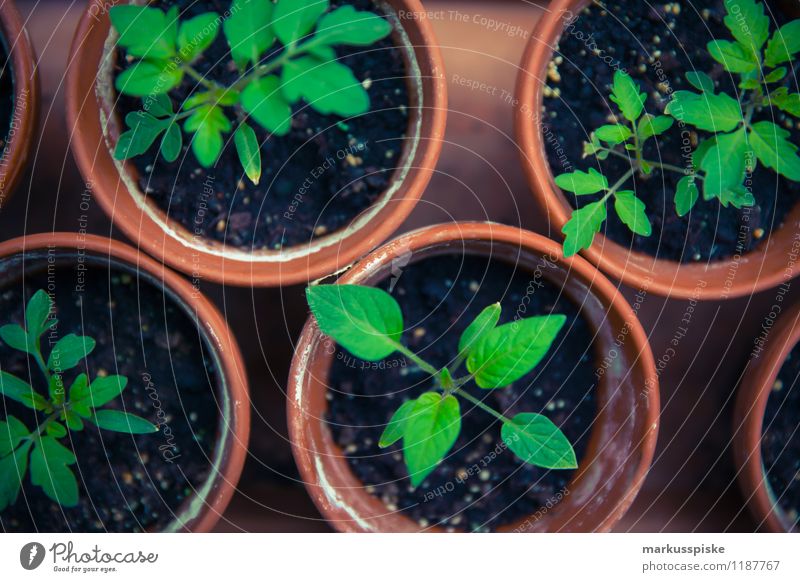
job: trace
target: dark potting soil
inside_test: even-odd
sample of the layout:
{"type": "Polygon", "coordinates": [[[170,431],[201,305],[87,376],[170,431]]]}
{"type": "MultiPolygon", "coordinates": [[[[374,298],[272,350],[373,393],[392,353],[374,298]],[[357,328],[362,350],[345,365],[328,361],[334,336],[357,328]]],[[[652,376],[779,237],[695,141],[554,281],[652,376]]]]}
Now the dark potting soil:
{"type": "MultiPolygon", "coordinates": [[[[262,174],[259,186],[255,186],[244,176],[231,135],[226,135],[227,144],[215,167],[204,169],[197,162],[189,148],[191,136],[185,135],[182,153],[174,163],[165,162],[154,146],[145,154],[132,160],[139,174],[139,187],[171,218],[186,227],[193,234],[249,250],[276,249],[304,244],[344,228],[380,198],[390,185],[404,148],[409,121],[408,109],[410,101],[406,81],[408,75],[402,53],[390,37],[369,47],[347,47],[336,49],[340,62],[350,67],[369,92],[372,107],[368,113],[351,119],[319,114],[304,102],[295,104],[291,133],[282,137],[271,136],[257,124],[251,123],[262,146],[262,174]]],[[[228,86],[240,77],[231,58],[222,32],[194,65],[201,74],[228,86]]],[[[165,9],[178,4],[185,19],[210,10],[223,15],[231,3],[225,0],[157,0],[150,5],[165,9]]],[[[196,82],[187,75],[180,87],[170,93],[176,108],[198,87],[196,82]]],[[[381,14],[383,9],[371,0],[332,0],[331,7],[347,4],[381,14]]],[[[141,100],[122,96],[118,102],[119,119],[143,106],[141,100]]],[[[120,49],[115,75],[127,65],[125,53],[120,49]]],[[[276,42],[270,54],[278,54],[281,46],[276,42]]]]}
{"type": "Polygon", "coordinates": [[[14,92],[13,69],[12,62],[6,44],[5,38],[0,37],[0,156],[6,145],[13,115],[14,101],[14,92]]]}
{"type": "MultiPolygon", "coordinates": [[[[219,424],[216,391],[220,381],[197,329],[188,315],[157,287],[125,271],[95,266],[85,271],[84,291],[73,292],[78,280],[72,267],[58,267],[52,280],[47,273],[27,274],[24,293],[19,281],[0,292],[0,312],[3,324],[10,322],[23,323],[23,310],[28,298],[38,289],[55,289],[57,339],[69,333],[92,336],[98,344],[79,369],[64,373],[67,386],[80,371],[86,371],[90,378],[108,374],[122,374],[129,379],[123,394],[105,407],[127,410],[160,426],[157,434],[133,435],[101,430],[87,422],[83,431],[72,432],[60,442],[74,451],[78,464],[70,466],[78,479],[80,500],[78,507],[62,509],[26,476],[17,502],[0,513],[0,527],[7,532],[111,531],[126,532],[161,529],[173,520],[180,505],[205,482],[211,471],[211,458],[219,424]]],[[[46,395],[42,376],[34,363],[4,344],[0,346],[1,369],[27,380],[46,395]]],[[[13,401],[1,399],[3,419],[8,413],[17,417],[31,430],[46,418],[13,401]]],[[[47,347],[49,335],[43,336],[42,344],[47,347]]]]}
{"type": "MultiPolygon", "coordinates": [[[[549,471],[522,463],[501,441],[499,423],[492,416],[460,399],[463,431],[447,457],[415,491],[411,488],[399,443],[383,451],[377,444],[383,429],[401,403],[433,388],[431,379],[397,353],[379,363],[362,362],[339,348],[331,367],[328,421],[335,440],[344,450],[351,468],[370,493],[383,501],[389,511],[401,511],[424,527],[437,525],[452,530],[487,531],[531,516],[566,496],[573,471],[549,471]]],[[[474,256],[449,255],[425,259],[406,268],[398,279],[381,284],[400,302],[405,320],[404,344],[437,367],[448,364],[456,352],[459,335],[485,306],[500,300],[504,308],[501,323],[528,316],[561,313],[569,318],[549,354],[533,371],[507,388],[487,391],[468,384],[468,392],[510,416],[520,412],[541,412],[563,429],[580,459],[585,452],[595,414],[593,333],[576,306],[543,278],[500,261],[474,256]]]]}
{"type": "MultiPolygon", "coordinates": [[[[595,129],[612,121],[617,106],[608,98],[614,73],[619,69],[627,71],[647,94],[646,111],[655,115],[662,114],[674,91],[692,89],[684,75],[693,70],[709,73],[719,91],[738,96],[734,78],[709,56],[705,45],[713,39],[729,39],[731,34],[722,21],[725,12],[722,0],[682,0],[670,2],[638,3],[635,10],[626,0],[610,0],[587,8],[564,34],[548,71],[545,92],[543,129],[548,158],[554,175],[593,166],[603,172],[612,184],[630,168],[629,161],[612,156],[603,162],[594,158],[582,160],[583,144],[595,129]]],[[[800,186],[759,165],[748,184],[756,200],[756,206],[739,210],[731,207],[725,208],[716,200],[705,202],[701,197],[689,216],[681,218],[675,213],[674,196],[680,173],[654,171],[649,177],[627,183],[645,203],[654,228],[651,237],[634,236],[610,207],[604,233],[616,243],[663,259],[684,262],[720,260],[755,249],[781,223],[800,197],[800,186]]],[[[676,122],[668,132],[645,146],[646,158],[685,167],[683,131],[676,122]]],[[[768,109],[756,115],[757,119],[771,120],[791,130],[793,143],[800,144],[800,131],[792,120],[780,112],[768,109]]],[[[581,207],[599,197],[569,195],[571,205],[581,207]]],[[[688,126],[692,148],[708,135],[688,126]]],[[[780,26],[785,19],[768,3],[780,26]]],[[[794,84],[795,75],[789,73],[786,84],[794,84]]]]}
{"type": "Polygon", "coordinates": [[[763,436],[761,445],[764,466],[769,484],[780,507],[789,521],[794,523],[794,529],[800,529],[800,347],[795,347],[782,366],[767,403],[764,420],[763,436]]]}

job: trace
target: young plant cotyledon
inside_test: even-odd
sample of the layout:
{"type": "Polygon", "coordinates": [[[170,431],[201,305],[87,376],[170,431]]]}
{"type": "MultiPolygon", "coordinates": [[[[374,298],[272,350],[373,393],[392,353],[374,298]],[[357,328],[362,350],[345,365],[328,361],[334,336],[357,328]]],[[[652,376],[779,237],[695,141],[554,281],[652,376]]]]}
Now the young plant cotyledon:
{"type": "Polygon", "coordinates": [[[331,11],[329,0],[233,0],[227,18],[212,11],[181,21],[177,6],[164,11],[152,7],[129,5],[111,7],[110,19],[119,36],[117,42],[134,62],[116,78],[116,89],[124,94],[142,98],[143,109],[126,115],[125,122],[129,129],[119,136],[114,155],[120,160],[144,154],[160,136],[159,151],[165,160],[174,162],[180,154],[184,132],[192,135],[191,148],[198,162],[204,167],[211,167],[218,159],[225,145],[225,135],[231,132],[238,157],[247,176],[256,185],[261,177],[261,147],[250,123],[256,123],[277,137],[286,135],[291,129],[294,104],[304,100],[319,113],[348,117],[364,114],[371,108],[368,92],[346,65],[337,61],[335,46],[368,46],[388,36],[391,31],[390,23],[378,15],[346,5],[331,11]],[[200,73],[193,65],[216,39],[221,27],[239,75],[233,84],[224,84],[200,73]],[[196,89],[175,107],[169,93],[178,87],[187,75],[196,82],[196,89]]]}
{"type": "Polygon", "coordinates": [[[95,340],[90,337],[68,334],[56,341],[45,360],[42,350],[42,337],[58,323],[51,315],[53,305],[49,295],[41,289],[30,298],[25,311],[25,328],[15,323],[0,327],[0,339],[12,348],[28,354],[38,368],[47,387],[46,395],[21,378],[0,369],[0,392],[5,398],[16,401],[44,415],[32,430],[16,417],[9,415],[0,424],[0,511],[14,503],[29,467],[31,483],[42,488],[46,495],[64,507],[76,506],[79,500],[78,482],[70,466],[77,462],[74,452],[59,441],[69,437],[69,431],[82,431],[86,421],[101,429],[132,434],[154,433],[159,429],[144,418],[118,410],[101,408],[121,395],[127,384],[127,377],[109,374],[90,381],[86,373],[76,374],[67,390],[64,373],[74,369],[94,350],[95,340]]]}
{"type": "Polygon", "coordinates": [[[759,163],[790,180],[800,183],[800,158],[787,130],[768,120],[754,121],[754,117],[771,107],[800,119],[800,95],[776,84],[785,78],[794,55],[800,51],[800,19],[789,23],[770,34],[770,21],[761,2],[754,0],[724,2],[728,12],[723,21],[733,36],[733,40],[712,40],[707,46],[710,55],[729,73],[736,76],[741,93],[735,97],[716,90],[714,81],[704,72],[693,71],[686,74],[686,80],[698,91],[676,90],[665,110],[666,115],[654,116],[645,112],[646,95],[628,74],[620,70],[615,73],[610,99],[618,106],[621,117],[619,122],[597,128],[584,145],[584,157],[596,156],[599,161],[614,155],[628,160],[631,166],[622,176],[611,179],[593,168],[559,175],[555,181],[560,188],[580,196],[602,194],[601,198],[574,211],[562,230],[565,235],[564,252],[569,257],[590,246],[607,217],[607,203],[613,196],[615,212],[634,234],[650,237],[653,229],[644,204],[634,191],[623,188],[634,176],[645,177],[655,169],[681,174],[674,197],[675,212],[680,216],[688,214],[698,201],[701,191],[705,201],[716,199],[723,205],[738,208],[755,205],[755,199],[747,184],[747,178],[759,163]],[[644,158],[644,144],[651,138],[656,139],[670,129],[676,121],[710,134],[696,145],[686,168],[644,158]]]}
{"type": "Polygon", "coordinates": [[[498,326],[502,308],[499,303],[485,308],[463,332],[451,364],[440,369],[428,363],[400,342],[404,327],[401,309],[393,297],[381,289],[354,285],[319,285],[306,288],[308,302],[321,330],[358,358],[368,361],[379,361],[398,351],[434,379],[434,389],[402,404],[390,418],[378,445],[384,448],[402,440],[404,460],[413,486],[418,487],[446,456],[455,443],[461,428],[460,398],[492,415],[501,422],[501,437],[508,447],[524,462],[550,469],[572,469],[578,467],[574,449],[564,434],[552,421],[538,413],[520,413],[509,419],[462,388],[471,381],[484,390],[503,388],[525,376],[543,359],[566,321],[565,315],[551,315],[526,318],[498,326]],[[456,375],[462,364],[466,364],[467,373],[461,376],[456,375]]]}

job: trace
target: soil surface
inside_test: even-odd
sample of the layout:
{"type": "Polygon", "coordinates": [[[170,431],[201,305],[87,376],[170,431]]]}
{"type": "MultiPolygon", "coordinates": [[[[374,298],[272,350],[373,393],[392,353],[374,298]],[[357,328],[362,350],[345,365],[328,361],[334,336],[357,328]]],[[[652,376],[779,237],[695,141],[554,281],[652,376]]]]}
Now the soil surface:
{"type": "MultiPolygon", "coordinates": [[[[377,444],[384,427],[401,403],[433,388],[431,379],[398,353],[377,364],[362,362],[339,348],[331,370],[328,420],[336,442],[342,447],[356,476],[392,511],[401,511],[424,527],[438,525],[449,530],[488,531],[530,516],[565,497],[573,471],[549,471],[525,464],[503,445],[498,420],[461,399],[462,431],[453,449],[437,468],[415,491],[411,488],[399,443],[383,451],[377,444]]],[[[522,317],[559,313],[569,318],[547,357],[532,372],[509,387],[486,392],[469,383],[467,391],[509,416],[522,412],[541,412],[562,428],[580,459],[585,452],[595,412],[592,332],[576,306],[546,280],[502,262],[481,257],[449,255],[425,259],[406,268],[400,276],[381,285],[390,290],[402,307],[406,329],[402,342],[435,366],[445,366],[456,354],[459,335],[484,307],[500,300],[503,306],[501,324],[522,317]]]]}
{"type": "Polygon", "coordinates": [[[14,86],[12,60],[6,47],[6,42],[5,38],[0,37],[0,154],[2,154],[7,142],[13,113],[14,103],[14,86]]]}
{"type": "MultiPolygon", "coordinates": [[[[79,462],[71,466],[79,482],[80,501],[78,507],[62,509],[26,478],[16,503],[0,513],[0,525],[4,531],[104,531],[125,532],[160,529],[172,520],[181,503],[209,477],[211,456],[219,426],[217,392],[220,382],[205,344],[192,320],[171,298],[145,280],[121,270],[91,265],[83,276],[84,291],[74,291],[80,282],[73,267],[64,265],[52,273],[26,273],[24,292],[19,280],[0,291],[2,323],[23,323],[24,304],[37,289],[54,290],[57,339],[69,333],[92,336],[98,345],[80,366],[64,374],[67,386],[80,371],[86,371],[91,379],[104,374],[120,374],[129,378],[125,391],[105,407],[126,410],[160,426],[158,434],[132,435],[101,430],[87,422],[84,430],[70,433],[60,441],[74,452],[79,462]]],[[[30,382],[45,394],[42,377],[34,362],[4,344],[0,346],[2,369],[30,382]]],[[[46,417],[12,401],[1,399],[4,416],[11,413],[32,429],[46,417]]],[[[48,354],[49,336],[42,336],[43,351],[48,354]]]]}
{"type": "MultiPolygon", "coordinates": [[[[336,49],[340,62],[350,67],[368,90],[372,109],[366,114],[350,119],[317,113],[303,101],[295,105],[291,132],[283,137],[271,136],[256,123],[251,123],[262,146],[262,174],[259,186],[254,186],[244,175],[230,134],[226,135],[226,146],[215,167],[203,169],[189,149],[191,135],[184,134],[183,152],[174,163],[165,162],[154,145],[149,152],[132,160],[139,174],[139,187],[174,220],[186,227],[192,234],[250,250],[277,249],[304,244],[343,228],[380,198],[389,186],[402,156],[409,119],[409,96],[406,84],[407,73],[401,50],[388,38],[368,47],[347,47],[336,49]]],[[[222,32],[193,66],[210,79],[229,86],[239,78],[224,37],[222,32]]],[[[150,4],[165,10],[174,5],[181,6],[182,20],[211,10],[223,15],[229,7],[229,2],[218,0],[158,0],[150,4]]],[[[187,76],[180,87],[169,93],[176,107],[198,89],[196,81],[187,76]]],[[[349,3],[358,9],[383,13],[371,0],[331,0],[332,8],[349,3]]],[[[141,100],[124,97],[119,98],[117,110],[121,120],[128,112],[142,109],[141,100]]],[[[115,76],[127,65],[125,52],[120,49],[115,76]]],[[[282,47],[276,42],[270,54],[278,54],[282,47]]],[[[233,118],[233,109],[228,109],[229,118],[233,118]]]]}
{"type": "MultiPolygon", "coordinates": [[[[707,72],[715,82],[716,91],[738,96],[735,79],[710,57],[705,46],[713,39],[731,39],[731,34],[722,21],[725,13],[722,0],[642,3],[635,11],[625,0],[612,0],[588,7],[564,34],[549,69],[545,91],[543,129],[550,165],[555,175],[593,166],[604,173],[612,184],[630,168],[629,161],[612,156],[605,161],[582,159],[583,145],[593,130],[612,121],[618,109],[609,99],[611,83],[616,69],[626,70],[641,86],[648,98],[644,109],[654,115],[662,114],[674,91],[694,89],[684,80],[687,71],[707,72]]],[[[775,229],[779,227],[800,196],[800,184],[792,182],[759,165],[748,184],[756,200],[756,206],[743,209],[723,208],[718,200],[704,201],[702,196],[689,215],[682,218],[675,213],[674,198],[677,183],[683,174],[655,171],[649,177],[628,182],[628,186],[645,202],[654,232],[649,238],[635,235],[618,219],[610,203],[604,233],[615,242],[666,260],[684,262],[720,260],[754,249],[775,229]]],[[[667,133],[645,145],[645,158],[682,167],[688,166],[682,151],[684,141],[679,124],[675,123],[667,133]]],[[[797,125],[778,110],[767,109],[756,114],[754,120],[767,119],[791,130],[793,143],[800,143],[797,125]]],[[[709,135],[687,126],[692,147],[709,135]]],[[[567,193],[573,206],[582,206],[599,198],[595,196],[576,197],[567,193]]],[[[785,83],[794,87],[796,76],[789,74],[785,83]]],[[[780,25],[785,19],[773,10],[780,25]]]]}
{"type": "Polygon", "coordinates": [[[796,530],[800,529],[800,347],[795,347],[783,365],[768,401],[765,414],[762,444],[763,463],[770,486],[778,503],[796,530]]]}

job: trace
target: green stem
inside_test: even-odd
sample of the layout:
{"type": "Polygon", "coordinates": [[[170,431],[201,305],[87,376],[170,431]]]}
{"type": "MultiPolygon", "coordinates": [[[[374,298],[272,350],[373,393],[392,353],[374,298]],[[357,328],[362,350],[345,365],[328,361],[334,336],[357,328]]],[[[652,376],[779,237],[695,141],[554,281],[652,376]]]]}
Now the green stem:
{"type": "Polygon", "coordinates": [[[485,411],[504,423],[512,421],[510,419],[486,405],[480,400],[474,397],[465,391],[457,387],[453,392],[485,411]]]}
{"type": "Polygon", "coordinates": [[[199,83],[205,87],[210,90],[225,90],[225,87],[219,84],[208,79],[197,71],[190,65],[184,63],[181,67],[184,72],[188,74],[199,83]]]}
{"type": "Polygon", "coordinates": [[[439,370],[429,364],[413,352],[398,342],[395,349],[410,359],[422,370],[435,377],[439,375],[439,370]]]}
{"type": "MultiPolygon", "coordinates": [[[[662,170],[669,171],[686,175],[686,168],[660,162],[642,159],[641,162],[662,170]]],[[[629,161],[631,160],[630,156],[610,148],[602,148],[603,151],[620,158],[629,161]]],[[[634,172],[641,172],[640,162],[636,161],[634,164],[634,172]]],[[[695,174],[696,178],[701,180],[705,177],[695,174]]]]}

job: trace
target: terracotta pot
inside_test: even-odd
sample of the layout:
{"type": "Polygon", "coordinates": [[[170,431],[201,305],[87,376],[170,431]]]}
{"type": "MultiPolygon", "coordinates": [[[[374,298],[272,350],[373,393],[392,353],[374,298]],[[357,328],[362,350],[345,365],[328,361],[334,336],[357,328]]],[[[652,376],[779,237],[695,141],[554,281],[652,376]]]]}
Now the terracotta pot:
{"type": "Polygon", "coordinates": [[[10,57],[10,66],[13,77],[14,92],[12,110],[12,125],[7,136],[1,136],[7,140],[0,162],[0,212],[17,185],[27,165],[32,143],[37,133],[39,109],[39,82],[35,55],[30,39],[15,5],[11,0],[4,0],[0,6],[0,30],[10,57]]]}
{"type": "Polygon", "coordinates": [[[165,290],[184,311],[202,325],[201,331],[213,355],[223,384],[219,405],[226,415],[221,420],[214,452],[214,468],[207,482],[175,511],[176,517],[163,531],[209,532],[222,515],[235,491],[245,460],[250,427],[250,403],[244,363],[234,337],[225,320],[213,304],[183,278],[146,255],[123,243],[103,237],[73,233],[46,233],[17,238],[0,243],[0,261],[19,260],[16,270],[39,259],[46,262],[53,252],[75,253],[106,265],[113,261],[133,270],[147,282],[165,290]]]}
{"type": "MultiPolygon", "coordinates": [[[[82,18],[73,40],[67,80],[67,112],[70,126],[75,128],[70,145],[83,175],[92,185],[101,206],[123,233],[155,257],[192,276],[235,285],[274,286],[306,282],[338,271],[377,246],[393,233],[409,214],[421,196],[431,176],[441,149],[446,117],[446,84],[441,56],[429,20],[423,18],[396,18],[394,36],[399,46],[405,47],[408,70],[418,72],[409,76],[413,106],[408,134],[417,136],[406,149],[392,187],[382,198],[353,221],[349,227],[308,244],[277,251],[261,250],[250,253],[210,240],[199,241],[184,227],[172,220],[134,186],[132,164],[117,165],[111,155],[119,130],[120,121],[97,86],[110,81],[99,72],[103,58],[113,58],[113,47],[106,47],[110,31],[110,18],[99,4],[91,3],[82,18]],[[110,119],[105,135],[103,119],[110,119]]],[[[385,0],[395,10],[425,14],[419,0],[385,0]]]]}
{"type": "Polygon", "coordinates": [[[764,419],[767,403],[784,361],[800,340],[800,304],[796,304],[781,314],[778,321],[771,330],[760,352],[751,359],[738,390],[733,421],[733,453],[738,470],[737,475],[739,485],[752,514],[762,529],[773,532],[784,532],[792,530],[792,522],[777,505],[763,469],[761,441],[764,419]]]}
{"type": "MultiPolygon", "coordinates": [[[[412,252],[412,263],[434,255],[454,253],[490,255],[531,270],[543,269],[543,275],[582,308],[582,313],[596,333],[597,361],[614,347],[619,355],[600,379],[597,395],[599,411],[593,427],[588,448],[565,497],[539,519],[531,518],[505,527],[502,531],[608,531],[630,506],[641,485],[651,463],[657,435],[659,407],[658,379],[647,337],[630,306],[609,281],[582,258],[563,259],[559,244],[538,235],[507,226],[488,223],[456,223],[416,230],[381,247],[350,269],[336,283],[371,285],[391,275],[393,259],[412,252]],[[618,347],[614,342],[622,333],[626,337],[618,347]]],[[[326,421],[328,375],[333,355],[323,348],[327,339],[321,334],[314,318],[308,320],[300,337],[290,371],[288,398],[289,431],[293,452],[306,487],[322,515],[339,531],[420,531],[420,526],[402,513],[388,511],[378,498],[369,495],[350,469],[345,456],[334,441],[326,421]]]]}
{"type": "MultiPolygon", "coordinates": [[[[600,234],[596,236],[591,247],[581,252],[586,258],[607,274],[634,288],[665,296],[706,300],[719,300],[748,295],[776,286],[784,281],[796,231],[800,223],[800,204],[786,217],[784,226],[772,232],[770,239],[736,261],[729,259],[704,263],[685,264],[656,258],[621,245],[600,234]]],[[[537,200],[546,213],[551,229],[561,237],[561,229],[572,214],[572,207],[555,181],[546,156],[539,116],[543,106],[543,88],[549,62],[567,21],[589,4],[589,0],[553,0],[537,25],[529,41],[521,63],[517,82],[515,120],[517,139],[526,176],[537,200]]]]}

